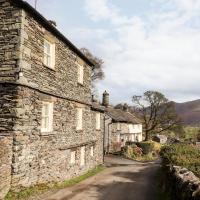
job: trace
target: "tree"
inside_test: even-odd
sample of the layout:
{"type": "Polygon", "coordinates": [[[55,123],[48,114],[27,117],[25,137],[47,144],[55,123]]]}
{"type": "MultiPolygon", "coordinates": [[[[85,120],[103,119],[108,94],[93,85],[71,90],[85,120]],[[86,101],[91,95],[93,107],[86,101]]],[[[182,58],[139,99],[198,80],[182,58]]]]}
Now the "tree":
{"type": "Polygon", "coordinates": [[[81,48],[81,52],[89,59],[94,63],[94,67],[92,73],[92,79],[93,83],[98,80],[102,80],[103,79],[105,75],[104,74],[103,67],[104,61],[102,59],[95,56],[87,49],[85,48],[81,48]]]}
{"type": "Polygon", "coordinates": [[[180,121],[177,116],[174,103],[169,101],[162,93],[155,91],[148,91],[143,94],[143,96],[133,96],[132,101],[133,99],[134,106],[139,114],[143,122],[143,127],[145,134],[145,141],[150,140],[152,134],[155,133],[160,133],[164,131],[173,129],[173,128],[179,124],[180,124],[180,121]]]}

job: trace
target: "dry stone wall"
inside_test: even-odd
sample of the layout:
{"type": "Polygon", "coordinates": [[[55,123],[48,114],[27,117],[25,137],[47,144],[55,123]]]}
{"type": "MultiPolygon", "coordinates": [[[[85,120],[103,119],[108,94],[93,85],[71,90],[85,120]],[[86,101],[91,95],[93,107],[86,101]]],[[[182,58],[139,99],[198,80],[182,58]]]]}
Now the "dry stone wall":
{"type": "Polygon", "coordinates": [[[185,168],[177,166],[165,166],[166,174],[165,184],[166,192],[168,192],[169,193],[172,200],[200,200],[200,179],[193,174],[192,172],[185,168]]]}

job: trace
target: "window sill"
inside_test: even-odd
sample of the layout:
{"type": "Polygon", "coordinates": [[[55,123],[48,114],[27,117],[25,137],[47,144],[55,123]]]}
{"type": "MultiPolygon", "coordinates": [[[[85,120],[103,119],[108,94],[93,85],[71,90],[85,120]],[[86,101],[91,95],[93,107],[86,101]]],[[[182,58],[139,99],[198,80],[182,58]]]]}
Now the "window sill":
{"type": "Polygon", "coordinates": [[[43,65],[44,67],[50,70],[55,72],[56,71],[55,68],[50,67],[44,64],[43,65]]]}
{"type": "Polygon", "coordinates": [[[43,136],[55,135],[56,134],[52,131],[43,131],[45,132],[40,132],[40,135],[43,136]]]}
{"type": "Polygon", "coordinates": [[[77,82],[77,85],[80,86],[84,87],[84,83],[77,82]]]}

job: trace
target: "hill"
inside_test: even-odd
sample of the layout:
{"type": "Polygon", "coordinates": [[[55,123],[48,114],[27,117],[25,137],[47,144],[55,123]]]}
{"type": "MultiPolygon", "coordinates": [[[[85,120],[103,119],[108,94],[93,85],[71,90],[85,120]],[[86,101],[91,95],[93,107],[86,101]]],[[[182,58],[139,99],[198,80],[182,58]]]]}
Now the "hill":
{"type": "Polygon", "coordinates": [[[176,103],[175,101],[175,105],[177,113],[181,118],[183,121],[185,125],[198,126],[200,126],[200,98],[199,100],[191,101],[183,103],[176,103]]]}

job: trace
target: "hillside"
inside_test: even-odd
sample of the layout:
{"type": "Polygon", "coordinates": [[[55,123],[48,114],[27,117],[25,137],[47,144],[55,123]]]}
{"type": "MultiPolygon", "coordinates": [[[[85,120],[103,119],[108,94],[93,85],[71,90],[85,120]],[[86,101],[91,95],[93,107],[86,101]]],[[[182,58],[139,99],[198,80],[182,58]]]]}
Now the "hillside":
{"type": "Polygon", "coordinates": [[[200,126],[200,98],[199,100],[191,101],[183,103],[175,103],[176,109],[176,110],[178,114],[186,125],[195,125],[200,126]]]}

